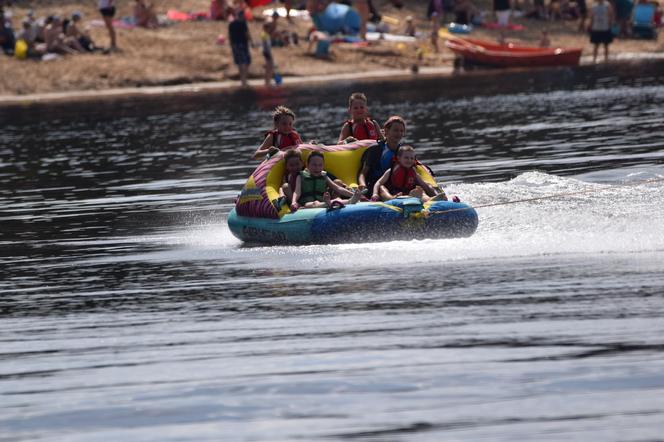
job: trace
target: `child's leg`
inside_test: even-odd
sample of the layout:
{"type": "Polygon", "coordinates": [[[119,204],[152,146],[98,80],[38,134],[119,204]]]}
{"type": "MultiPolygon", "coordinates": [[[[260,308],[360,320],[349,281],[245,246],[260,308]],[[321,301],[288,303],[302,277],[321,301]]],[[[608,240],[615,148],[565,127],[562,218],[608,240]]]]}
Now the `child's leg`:
{"type": "Polygon", "coordinates": [[[284,195],[290,205],[292,199],[293,193],[288,183],[284,183],[281,188],[282,194],[284,195]]]}
{"type": "MultiPolygon", "coordinates": [[[[423,196],[424,196],[424,192],[422,188],[420,186],[416,186],[414,189],[409,192],[409,196],[421,199],[423,201],[424,201],[423,196]]],[[[428,195],[427,198],[428,200],[428,195]]]]}
{"type": "Polygon", "coordinates": [[[390,200],[396,198],[396,195],[392,195],[385,186],[380,186],[379,193],[379,195],[382,201],[385,201],[390,200]]]}

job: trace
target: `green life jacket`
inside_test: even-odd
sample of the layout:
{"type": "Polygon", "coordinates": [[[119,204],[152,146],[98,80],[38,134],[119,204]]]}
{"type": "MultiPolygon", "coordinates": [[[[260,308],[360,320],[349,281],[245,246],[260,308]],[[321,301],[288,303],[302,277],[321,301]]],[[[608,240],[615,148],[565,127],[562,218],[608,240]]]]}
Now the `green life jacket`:
{"type": "Polygon", "coordinates": [[[327,190],[327,174],[323,171],[320,176],[313,176],[306,170],[300,171],[301,185],[301,195],[298,200],[299,204],[304,204],[315,201],[324,201],[323,195],[327,190]]]}

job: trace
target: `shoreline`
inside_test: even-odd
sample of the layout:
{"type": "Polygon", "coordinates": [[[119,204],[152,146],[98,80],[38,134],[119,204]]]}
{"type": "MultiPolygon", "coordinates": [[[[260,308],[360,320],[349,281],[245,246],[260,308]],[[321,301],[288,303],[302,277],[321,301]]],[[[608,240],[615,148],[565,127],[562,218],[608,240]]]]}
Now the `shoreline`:
{"type": "MultiPolygon", "coordinates": [[[[599,76],[614,75],[619,77],[629,74],[635,78],[664,76],[664,53],[623,53],[607,63],[592,64],[590,56],[583,56],[580,66],[569,67],[496,69],[476,70],[456,74],[451,66],[421,67],[416,75],[408,69],[384,69],[334,74],[284,77],[282,86],[265,86],[263,79],[250,79],[248,87],[242,87],[237,80],[230,80],[173,85],[117,88],[17,95],[0,95],[0,110],[22,109],[27,110],[50,106],[104,103],[123,101],[139,102],[180,98],[191,98],[230,94],[263,93],[278,95],[309,88],[313,86],[325,88],[372,84],[376,83],[385,84],[437,80],[445,83],[447,87],[458,85],[466,88],[476,79],[476,94],[483,94],[492,81],[503,90],[510,91],[514,89],[502,81],[509,78],[527,79],[529,83],[541,83],[542,79],[555,77],[555,73],[562,70],[586,76],[594,73],[599,76]]],[[[556,87],[556,81],[552,81],[551,87],[556,87]]]]}

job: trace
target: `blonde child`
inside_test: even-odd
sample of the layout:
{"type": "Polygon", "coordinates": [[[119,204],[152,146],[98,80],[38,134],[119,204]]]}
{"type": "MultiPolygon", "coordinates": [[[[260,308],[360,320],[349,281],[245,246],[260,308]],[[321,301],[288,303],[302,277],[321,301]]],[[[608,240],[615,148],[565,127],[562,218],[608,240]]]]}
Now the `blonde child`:
{"type": "Polygon", "coordinates": [[[346,141],[351,141],[369,139],[380,140],[382,137],[379,124],[374,120],[370,118],[369,113],[367,97],[362,93],[357,92],[350,95],[348,102],[349,106],[348,111],[352,118],[344,122],[339,136],[338,143],[346,141]]]}
{"type": "Polygon", "coordinates": [[[300,136],[294,129],[293,126],[295,119],[295,115],[293,111],[283,106],[277,106],[273,112],[274,129],[266,133],[265,139],[261,145],[256,151],[253,156],[254,159],[263,159],[266,155],[271,154],[294,147],[302,143],[300,136]]]}
{"type": "Polygon", "coordinates": [[[397,155],[397,163],[392,168],[387,170],[374,186],[373,192],[372,201],[377,201],[381,200],[385,201],[406,195],[419,198],[425,202],[431,199],[440,200],[447,200],[446,195],[442,192],[437,194],[437,190],[423,180],[416,172],[415,167],[417,163],[414,148],[407,145],[399,148],[397,155]]]}
{"type": "Polygon", "coordinates": [[[340,186],[330,179],[324,169],[324,158],[322,153],[318,152],[312,152],[307,159],[307,168],[301,172],[297,178],[295,188],[292,197],[291,210],[295,211],[301,208],[332,208],[336,205],[353,204],[360,200],[361,194],[359,190],[352,191],[340,186]],[[346,200],[336,199],[332,201],[329,190],[331,189],[338,194],[350,197],[346,200]]]}

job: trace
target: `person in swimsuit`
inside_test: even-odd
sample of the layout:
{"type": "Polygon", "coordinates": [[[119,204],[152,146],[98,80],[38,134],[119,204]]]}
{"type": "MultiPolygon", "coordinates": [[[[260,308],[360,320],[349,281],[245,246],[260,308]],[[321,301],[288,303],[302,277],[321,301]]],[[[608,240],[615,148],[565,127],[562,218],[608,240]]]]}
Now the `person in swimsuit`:
{"type": "Polygon", "coordinates": [[[113,19],[116,13],[115,0],[99,0],[98,7],[105,25],[108,31],[110,40],[110,46],[108,50],[110,52],[114,52],[118,50],[116,38],[116,34],[113,23],[113,19]]]}

